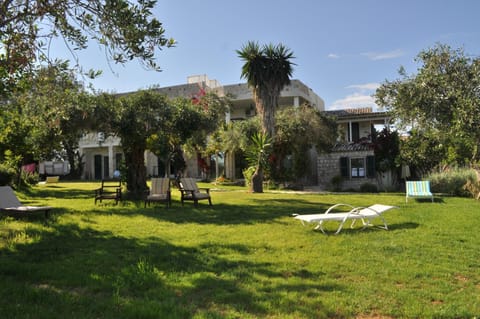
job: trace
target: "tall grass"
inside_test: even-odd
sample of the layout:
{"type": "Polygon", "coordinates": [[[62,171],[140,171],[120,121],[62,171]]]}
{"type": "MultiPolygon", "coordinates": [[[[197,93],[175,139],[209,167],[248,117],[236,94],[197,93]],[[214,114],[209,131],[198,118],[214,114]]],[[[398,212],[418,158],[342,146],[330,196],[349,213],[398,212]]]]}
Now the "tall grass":
{"type": "Polygon", "coordinates": [[[478,183],[476,172],[474,169],[466,168],[451,168],[441,172],[435,172],[429,175],[427,179],[430,180],[432,192],[447,194],[456,196],[471,197],[472,195],[465,187],[469,181],[474,181],[478,183]]]}
{"type": "Polygon", "coordinates": [[[196,209],[190,202],[181,207],[178,191],[173,193],[174,205],[168,210],[163,205],[147,208],[140,202],[125,202],[117,206],[107,202],[95,207],[92,190],[98,185],[91,183],[60,183],[54,186],[38,187],[18,194],[25,203],[35,205],[47,204],[56,207],[52,218],[0,219],[0,313],[2,318],[353,318],[470,318],[480,315],[480,276],[478,270],[480,237],[476,220],[480,212],[480,203],[471,199],[451,197],[437,197],[434,203],[418,200],[405,203],[404,194],[316,194],[285,192],[248,193],[243,187],[212,189],[213,208],[201,202],[196,209]],[[346,228],[338,235],[333,235],[338,223],[326,224],[329,236],[313,230],[313,226],[303,226],[291,217],[291,213],[317,213],[340,201],[361,207],[378,203],[399,206],[385,214],[390,230],[346,228]]]}

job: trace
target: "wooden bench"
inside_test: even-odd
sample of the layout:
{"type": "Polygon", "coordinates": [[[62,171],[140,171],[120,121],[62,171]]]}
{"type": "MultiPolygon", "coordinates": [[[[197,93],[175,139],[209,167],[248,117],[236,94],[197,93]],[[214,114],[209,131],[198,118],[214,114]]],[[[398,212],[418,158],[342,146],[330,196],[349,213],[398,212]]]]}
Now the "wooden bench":
{"type": "Polygon", "coordinates": [[[102,200],[114,200],[116,205],[122,198],[122,189],[121,180],[116,179],[114,180],[102,180],[101,187],[97,189],[95,189],[95,205],[98,201],[102,202],[102,200]]]}
{"type": "Polygon", "coordinates": [[[406,202],[408,202],[408,198],[410,197],[425,198],[431,198],[432,203],[434,200],[433,194],[430,190],[430,185],[429,181],[407,181],[406,184],[406,202]]]}

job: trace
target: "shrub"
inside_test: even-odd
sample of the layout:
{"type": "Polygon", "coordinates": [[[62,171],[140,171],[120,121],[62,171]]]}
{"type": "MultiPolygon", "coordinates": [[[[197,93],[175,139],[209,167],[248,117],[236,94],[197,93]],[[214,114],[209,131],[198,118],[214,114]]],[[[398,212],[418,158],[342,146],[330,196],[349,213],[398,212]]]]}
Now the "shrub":
{"type": "Polygon", "coordinates": [[[478,200],[480,199],[480,171],[475,171],[476,175],[471,178],[470,177],[466,184],[465,184],[463,188],[471,194],[471,196],[478,200]]]}
{"type": "Polygon", "coordinates": [[[21,176],[21,180],[23,184],[28,185],[33,185],[38,184],[39,180],[40,180],[39,175],[38,173],[33,173],[22,171],[21,176]]]}
{"type": "Polygon", "coordinates": [[[471,196],[470,192],[464,187],[468,182],[477,179],[475,170],[467,168],[455,168],[453,169],[448,169],[442,172],[434,173],[430,174],[427,178],[430,182],[431,190],[434,193],[442,193],[457,196],[467,197],[471,196]]]}
{"type": "Polygon", "coordinates": [[[342,191],[343,177],[339,175],[337,175],[333,177],[330,182],[332,189],[332,191],[342,191]]]}
{"type": "Polygon", "coordinates": [[[378,191],[377,185],[367,182],[365,183],[363,183],[360,187],[360,192],[367,193],[377,193],[378,191]]]}
{"type": "Polygon", "coordinates": [[[256,167],[252,166],[251,166],[243,170],[243,175],[245,179],[245,184],[246,186],[250,186],[253,174],[255,173],[256,167]]]}
{"type": "Polygon", "coordinates": [[[11,167],[4,164],[0,164],[0,186],[11,185],[16,174],[15,169],[11,167]]]}

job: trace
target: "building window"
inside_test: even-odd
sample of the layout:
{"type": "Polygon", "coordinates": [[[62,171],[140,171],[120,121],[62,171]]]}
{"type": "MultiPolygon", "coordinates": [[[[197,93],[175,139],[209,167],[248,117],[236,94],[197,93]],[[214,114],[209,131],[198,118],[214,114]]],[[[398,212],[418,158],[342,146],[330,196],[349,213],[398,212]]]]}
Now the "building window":
{"type": "Polygon", "coordinates": [[[350,159],[351,177],[354,178],[364,178],[366,173],[365,170],[365,159],[363,158],[352,158],[350,159]]]}
{"type": "Polygon", "coordinates": [[[341,157],[340,160],[340,172],[342,177],[345,178],[349,178],[350,176],[349,171],[348,158],[346,157],[341,157]]]}
{"type": "Polygon", "coordinates": [[[367,156],[366,159],[366,163],[367,177],[370,178],[375,178],[376,174],[375,163],[375,156],[367,156]]]}
{"type": "Polygon", "coordinates": [[[359,122],[352,122],[348,124],[347,127],[348,133],[347,131],[348,137],[347,136],[348,142],[357,142],[360,138],[360,127],[359,122]]]}
{"type": "Polygon", "coordinates": [[[352,158],[346,157],[340,157],[340,173],[343,178],[375,178],[375,156],[367,156],[365,157],[356,157],[352,158]]]}

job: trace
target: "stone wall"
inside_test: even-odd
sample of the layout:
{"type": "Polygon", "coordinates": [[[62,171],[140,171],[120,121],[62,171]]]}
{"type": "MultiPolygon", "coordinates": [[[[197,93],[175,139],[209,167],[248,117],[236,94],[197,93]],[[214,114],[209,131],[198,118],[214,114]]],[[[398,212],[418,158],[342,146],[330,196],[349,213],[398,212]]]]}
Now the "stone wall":
{"type": "MultiPolygon", "coordinates": [[[[318,182],[318,185],[325,189],[332,188],[332,179],[335,177],[341,176],[340,165],[340,157],[346,157],[353,158],[358,157],[362,157],[364,158],[371,155],[374,155],[373,151],[368,151],[349,152],[334,152],[326,154],[319,154],[317,162],[318,182]]],[[[348,179],[344,178],[342,184],[342,190],[358,190],[362,184],[367,183],[377,184],[376,178],[364,178],[352,178],[348,179]]]]}

